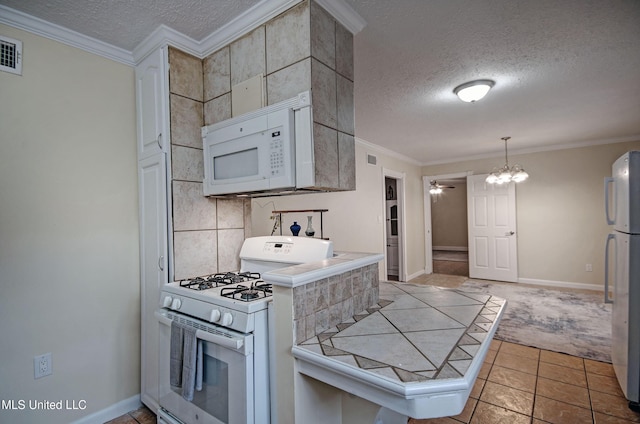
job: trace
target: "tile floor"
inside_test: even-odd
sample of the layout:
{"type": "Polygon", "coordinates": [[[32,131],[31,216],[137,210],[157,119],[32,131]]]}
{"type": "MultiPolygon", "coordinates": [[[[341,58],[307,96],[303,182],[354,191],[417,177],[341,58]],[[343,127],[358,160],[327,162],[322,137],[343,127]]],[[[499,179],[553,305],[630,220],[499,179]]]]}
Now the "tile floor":
{"type": "MultiPolygon", "coordinates": [[[[526,346],[494,340],[473,390],[462,413],[454,417],[423,420],[412,419],[408,424],[457,424],[461,423],[480,424],[518,424],[522,423],[539,424],[549,423],[558,424],[604,424],[640,422],[640,415],[630,410],[618,384],[611,364],[599,362],[526,346]]],[[[433,285],[457,289],[467,278],[452,275],[430,274],[413,279],[409,283],[433,285]]]]}
{"type": "Polygon", "coordinates": [[[603,424],[640,422],[640,415],[630,410],[616,380],[611,364],[604,363],[516,344],[493,340],[482,369],[463,412],[459,416],[434,419],[411,419],[408,424],[494,424],[499,423],[518,424],[522,423],[535,424],[551,423],[556,424],[603,424]]]}
{"type": "Polygon", "coordinates": [[[129,413],[109,421],[106,424],[155,424],[157,420],[156,419],[156,415],[143,405],[142,407],[129,413]]]}
{"type": "MultiPolygon", "coordinates": [[[[518,424],[522,423],[535,424],[611,424],[640,423],[640,415],[630,410],[617,382],[611,364],[604,363],[516,344],[494,340],[491,345],[483,367],[464,409],[459,416],[426,420],[411,419],[408,424],[518,424]]],[[[154,414],[145,407],[108,422],[108,424],[147,424],[156,422],[154,414]]],[[[457,288],[466,278],[462,277],[433,274],[419,277],[410,282],[457,288]]]]}
{"type": "MultiPolygon", "coordinates": [[[[547,424],[613,424],[640,423],[640,415],[628,409],[626,400],[622,394],[610,364],[594,361],[506,342],[493,340],[482,369],[463,412],[454,417],[421,420],[412,418],[408,424],[547,424]]],[[[156,422],[154,414],[144,407],[108,422],[107,424],[147,424],[156,422]]]]}

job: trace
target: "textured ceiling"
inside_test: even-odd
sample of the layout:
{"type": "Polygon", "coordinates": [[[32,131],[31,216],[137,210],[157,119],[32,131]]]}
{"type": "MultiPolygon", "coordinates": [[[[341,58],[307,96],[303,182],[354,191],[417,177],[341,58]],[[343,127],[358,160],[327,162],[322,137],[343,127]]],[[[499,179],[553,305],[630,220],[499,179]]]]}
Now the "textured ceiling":
{"type": "MultiPolygon", "coordinates": [[[[517,0],[344,0],[366,20],[367,26],[355,38],[355,81],[356,135],[363,140],[382,146],[425,164],[503,154],[501,136],[511,136],[510,152],[525,151],[640,138],[640,0],[539,0],[535,1],[517,0]],[[454,87],[469,80],[491,78],[497,84],[482,101],[472,104],[460,102],[452,92],[454,87]]],[[[162,24],[198,41],[212,33],[243,11],[257,4],[259,0],[101,0],[0,0],[1,4],[130,51],[162,24]]]]}
{"type": "Polygon", "coordinates": [[[640,0],[606,2],[579,0],[495,1],[407,0],[393,2],[382,0],[347,0],[369,24],[355,39],[356,65],[356,126],[358,136],[373,143],[387,146],[423,163],[447,161],[460,157],[486,156],[503,148],[499,137],[511,136],[510,150],[545,148],[554,145],[596,142],[634,137],[640,141],[640,0]],[[485,99],[476,103],[463,103],[451,92],[455,86],[470,80],[492,78],[496,83],[485,99]]]}
{"type": "Polygon", "coordinates": [[[130,52],[159,26],[163,24],[198,41],[204,38],[244,11],[257,4],[260,0],[86,0],[0,0],[0,3],[17,10],[121,48],[130,52]]]}

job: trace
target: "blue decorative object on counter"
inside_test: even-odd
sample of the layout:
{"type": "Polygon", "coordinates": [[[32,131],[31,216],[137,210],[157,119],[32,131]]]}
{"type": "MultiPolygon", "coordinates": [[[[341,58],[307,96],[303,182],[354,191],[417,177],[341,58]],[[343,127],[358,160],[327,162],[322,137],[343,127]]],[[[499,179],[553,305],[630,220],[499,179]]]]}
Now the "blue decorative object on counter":
{"type": "Polygon", "coordinates": [[[293,235],[294,236],[298,236],[299,233],[301,229],[301,226],[296,223],[298,222],[294,221],[294,224],[290,226],[290,229],[293,235]]]}

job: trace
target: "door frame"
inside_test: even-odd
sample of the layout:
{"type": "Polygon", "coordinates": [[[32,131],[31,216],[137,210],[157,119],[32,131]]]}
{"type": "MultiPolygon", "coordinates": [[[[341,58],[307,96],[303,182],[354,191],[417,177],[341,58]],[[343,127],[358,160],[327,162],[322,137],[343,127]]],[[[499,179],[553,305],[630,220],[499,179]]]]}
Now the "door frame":
{"type": "Polygon", "coordinates": [[[391,178],[396,180],[397,201],[399,210],[398,211],[398,265],[399,263],[398,277],[399,281],[406,281],[406,232],[406,219],[405,188],[406,173],[396,171],[385,168],[382,168],[381,185],[381,197],[383,216],[383,223],[382,227],[383,235],[383,243],[385,255],[385,260],[383,261],[384,271],[384,278],[386,279],[388,274],[387,263],[387,245],[386,222],[387,218],[386,207],[386,189],[385,178],[391,178]]]}
{"type": "Polygon", "coordinates": [[[429,192],[430,185],[430,181],[435,180],[440,180],[458,178],[466,178],[471,175],[475,174],[471,171],[464,171],[466,172],[461,172],[428,176],[423,176],[423,191],[424,217],[425,239],[424,243],[425,247],[425,274],[433,274],[433,256],[432,252],[433,248],[432,231],[431,196],[429,192]]]}

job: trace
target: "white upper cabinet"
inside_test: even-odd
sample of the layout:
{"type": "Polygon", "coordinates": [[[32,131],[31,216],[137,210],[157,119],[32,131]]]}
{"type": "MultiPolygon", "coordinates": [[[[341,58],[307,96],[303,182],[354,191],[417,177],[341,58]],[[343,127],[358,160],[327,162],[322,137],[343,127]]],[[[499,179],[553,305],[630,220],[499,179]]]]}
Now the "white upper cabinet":
{"type": "Polygon", "coordinates": [[[166,47],[155,51],[144,59],[135,69],[136,85],[136,101],[138,136],[138,158],[141,159],[162,151],[166,152],[169,144],[168,117],[168,93],[167,54],[166,47]]]}

